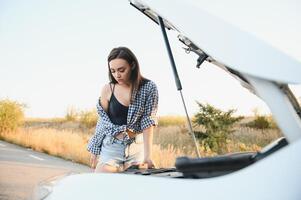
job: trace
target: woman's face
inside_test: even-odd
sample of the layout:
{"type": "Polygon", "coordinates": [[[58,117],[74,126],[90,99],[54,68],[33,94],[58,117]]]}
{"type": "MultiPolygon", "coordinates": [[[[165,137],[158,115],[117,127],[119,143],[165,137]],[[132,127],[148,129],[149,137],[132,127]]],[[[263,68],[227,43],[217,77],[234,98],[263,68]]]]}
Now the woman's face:
{"type": "Polygon", "coordinates": [[[110,61],[109,64],[110,71],[112,75],[118,83],[119,84],[126,84],[130,83],[131,67],[127,61],[126,60],[117,58],[110,61]]]}

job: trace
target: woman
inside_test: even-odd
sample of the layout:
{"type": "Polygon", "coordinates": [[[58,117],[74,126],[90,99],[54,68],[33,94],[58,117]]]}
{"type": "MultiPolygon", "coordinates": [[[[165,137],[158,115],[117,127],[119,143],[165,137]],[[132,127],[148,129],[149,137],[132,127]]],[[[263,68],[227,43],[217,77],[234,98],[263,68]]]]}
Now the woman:
{"type": "Polygon", "coordinates": [[[145,78],[141,75],[138,60],[131,50],[125,47],[113,48],[108,57],[108,66],[110,83],[105,85],[102,89],[100,98],[97,107],[99,118],[96,127],[95,133],[89,142],[87,150],[91,153],[90,163],[92,168],[95,168],[95,172],[121,172],[133,165],[143,166],[149,168],[153,168],[154,164],[152,160],[153,129],[157,124],[156,114],[158,105],[158,92],[155,83],[145,78]]]}

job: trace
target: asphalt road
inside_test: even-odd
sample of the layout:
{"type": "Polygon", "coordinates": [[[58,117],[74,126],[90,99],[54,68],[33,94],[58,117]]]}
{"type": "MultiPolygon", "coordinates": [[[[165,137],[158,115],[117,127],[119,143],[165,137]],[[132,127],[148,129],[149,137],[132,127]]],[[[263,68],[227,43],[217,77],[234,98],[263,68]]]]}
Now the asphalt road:
{"type": "Polygon", "coordinates": [[[91,169],[86,166],[75,163],[59,158],[55,157],[28,149],[12,144],[5,142],[0,140],[0,200],[26,200],[31,199],[32,194],[35,186],[41,181],[52,177],[64,174],[69,172],[82,173],[91,172],[91,169]]]}

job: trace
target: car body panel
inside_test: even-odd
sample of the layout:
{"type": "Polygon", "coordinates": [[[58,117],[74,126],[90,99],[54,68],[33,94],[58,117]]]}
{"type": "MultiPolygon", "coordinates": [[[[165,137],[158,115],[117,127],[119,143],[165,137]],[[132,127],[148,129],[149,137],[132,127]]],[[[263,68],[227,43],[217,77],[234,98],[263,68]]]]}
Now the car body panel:
{"type": "Polygon", "coordinates": [[[297,142],[285,147],[274,153],[270,156],[243,169],[224,176],[204,179],[189,179],[171,178],[121,174],[95,174],[91,173],[75,175],[70,176],[62,180],[54,189],[50,199],[60,200],[71,199],[75,200],[80,199],[133,199],[131,200],[140,199],[184,199],[188,198],[220,200],[224,199],[239,200],[243,199],[247,200],[262,199],[268,200],[269,199],[277,200],[290,199],[300,199],[301,195],[300,184],[301,186],[301,139],[297,142]]]}

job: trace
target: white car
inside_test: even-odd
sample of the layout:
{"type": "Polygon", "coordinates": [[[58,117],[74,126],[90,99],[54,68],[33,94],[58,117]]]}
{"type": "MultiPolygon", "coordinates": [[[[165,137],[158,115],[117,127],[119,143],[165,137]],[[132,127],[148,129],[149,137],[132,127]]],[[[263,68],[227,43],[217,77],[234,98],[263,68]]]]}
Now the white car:
{"type": "MultiPolygon", "coordinates": [[[[287,85],[293,83],[301,83],[301,63],[288,55],[278,50],[262,40],[257,39],[253,34],[241,30],[234,25],[223,20],[223,16],[217,13],[213,15],[189,1],[144,0],[138,1],[131,0],[130,4],[157,23],[161,29],[174,72],[178,89],[182,87],[177,77],[177,73],[166,33],[166,28],[176,31],[179,35],[179,40],[191,51],[198,55],[198,66],[205,62],[210,62],[220,67],[235,77],[246,87],[266,102],[284,136],[257,153],[240,153],[210,158],[178,158],[175,169],[160,169],[141,172],[133,170],[122,174],[95,174],[91,173],[70,175],[62,178],[45,182],[37,189],[36,199],[58,200],[105,199],[115,200],[119,199],[144,200],[168,199],[179,200],[187,199],[222,200],[294,200],[301,199],[301,113],[300,106],[287,85]]],[[[210,6],[213,1],[197,1],[205,6],[210,6]]],[[[235,6],[234,1],[222,2],[229,6],[235,6]]]]}

